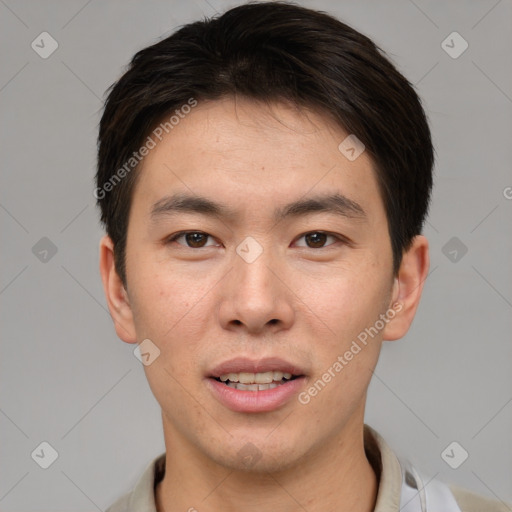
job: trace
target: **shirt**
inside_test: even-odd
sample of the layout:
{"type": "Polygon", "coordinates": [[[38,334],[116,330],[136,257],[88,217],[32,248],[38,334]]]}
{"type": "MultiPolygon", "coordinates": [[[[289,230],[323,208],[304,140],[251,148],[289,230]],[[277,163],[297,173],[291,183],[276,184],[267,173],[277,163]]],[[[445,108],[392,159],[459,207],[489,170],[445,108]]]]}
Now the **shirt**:
{"type": "MultiPolygon", "coordinates": [[[[366,455],[376,474],[379,484],[374,512],[399,512],[402,486],[402,471],[398,458],[380,435],[365,423],[364,428],[364,446],[366,455]]],[[[126,493],[113,504],[106,512],[157,512],[155,502],[155,485],[164,478],[166,452],[157,456],[146,468],[131,492],[126,493]]],[[[448,485],[459,507],[462,512],[512,512],[512,506],[496,500],[492,500],[455,485],[448,485]]]]}

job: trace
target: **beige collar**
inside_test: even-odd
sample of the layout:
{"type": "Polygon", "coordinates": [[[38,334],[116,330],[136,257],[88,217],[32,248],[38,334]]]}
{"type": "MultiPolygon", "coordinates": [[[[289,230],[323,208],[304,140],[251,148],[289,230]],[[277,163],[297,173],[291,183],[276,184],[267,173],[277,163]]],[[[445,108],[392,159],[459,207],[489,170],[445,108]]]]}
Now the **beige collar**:
{"type": "MultiPolygon", "coordinates": [[[[365,423],[364,428],[364,435],[365,451],[369,460],[377,475],[379,483],[376,505],[374,512],[399,512],[402,478],[401,469],[398,459],[380,435],[365,423]]],[[[154,491],[156,483],[162,480],[165,472],[165,452],[151,461],[136,484],[128,499],[128,512],[156,512],[155,498],[154,491]]]]}

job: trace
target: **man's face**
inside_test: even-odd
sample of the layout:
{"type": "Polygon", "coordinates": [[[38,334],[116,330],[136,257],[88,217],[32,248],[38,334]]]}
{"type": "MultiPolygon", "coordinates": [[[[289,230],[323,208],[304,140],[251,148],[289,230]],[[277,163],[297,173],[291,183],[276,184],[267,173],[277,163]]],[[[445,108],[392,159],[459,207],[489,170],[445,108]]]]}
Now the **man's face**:
{"type": "Polygon", "coordinates": [[[361,333],[372,326],[392,306],[392,255],[386,216],[370,158],[365,151],[352,162],[337,147],[349,135],[316,113],[301,114],[283,104],[275,104],[272,115],[267,107],[249,100],[225,100],[198,104],[146,157],[133,195],[126,249],[127,291],[137,342],[149,339],[161,352],[152,364],[144,367],[151,388],[162,409],[166,438],[187,451],[234,469],[243,469],[251,459],[255,469],[270,471],[287,468],[334,442],[341,432],[353,430],[362,423],[367,388],[378,357],[383,336],[382,328],[363,345],[361,333]],[[275,211],[285,213],[288,204],[338,194],[353,202],[341,212],[295,210],[275,219],[275,211]],[[177,194],[200,197],[224,206],[230,213],[226,216],[172,209],[166,199],[177,194]],[[235,380],[262,381],[262,390],[241,390],[235,380]],[[297,376],[286,384],[279,375],[270,374],[274,385],[267,382],[269,371],[281,371],[297,376]],[[227,384],[218,378],[242,372],[268,375],[232,375],[227,384]],[[193,232],[171,241],[172,236],[183,231],[193,232]],[[342,356],[352,348],[351,360],[342,356]]]}

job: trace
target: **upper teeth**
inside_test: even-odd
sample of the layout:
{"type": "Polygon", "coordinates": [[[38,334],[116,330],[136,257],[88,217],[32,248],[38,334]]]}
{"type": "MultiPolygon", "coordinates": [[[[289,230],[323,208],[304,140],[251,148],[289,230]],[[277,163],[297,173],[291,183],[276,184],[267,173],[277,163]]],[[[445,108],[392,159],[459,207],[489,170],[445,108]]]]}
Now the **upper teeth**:
{"type": "Polygon", "coordinates": [[[284,378],[285,379],[291,379],[292,375],[291,373],[286,373],[278,371],[270,371],[263,373],[248,373],[244,372],[238,373],[231,373],[225,374],[220,376],[220,380],[224,382],[228,380],[232,382],[239,382],[245,384],[268,384],[274,381],[280,381],[284,378]]]}

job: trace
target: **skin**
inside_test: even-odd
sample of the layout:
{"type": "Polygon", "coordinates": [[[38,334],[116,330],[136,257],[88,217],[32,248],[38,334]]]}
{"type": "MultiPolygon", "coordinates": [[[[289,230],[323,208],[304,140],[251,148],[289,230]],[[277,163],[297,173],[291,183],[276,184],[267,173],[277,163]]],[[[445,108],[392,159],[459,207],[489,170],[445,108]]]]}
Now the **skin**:
{"type": "Polygon", "coordinates": [[[384,340],[397,340],[407,333],[417,309],[429,266],[428,241],[419,234],[403,257],[398,277],[392,276],[392,254],[386,215],[370,156],[365,152],[351,162],[337,148],[348,134],[321,114],[279,103],[268,106],[250,100],[229,98],[199,104],[145,157],[130,211],[126,253],[127,289],[123,287],[114,265],[112,242],[107,235],[100,241],[100,269],[108,304],[118,336],[127,343],[139,343],[148,337],[160,350],[160,356],[144,370],[151,388],[161,407],[167,456],[165,477],[156,490],[157,511],[173,512],[194,507],[201,512],[246,510],[319,511],[373,511],[379,482],[366,457],[363,442],[364,410],[368,386],[384,340]],[[401,310],[306,406],[294,398],[275,411],[260,413],[233,412],[215,399],[205,384],[205,377],[214,366],[235,356],[261,357],[278,356],[301,365],[307,375],[302,391],[313,385],[361,333],[395,304],[401,304],[401,310]],[[338,191],[362,206],[367,215],[366,221],[340,217],[330,213],[315,213],[274,223],[273,208],[317,193],[338,191]],[[229,205],[238,215],[221,220],[199,214],[182,213],[150,223],[151,206],[164,196],[178,191],[192,192],[229,205]],[[250,264],[237,254],[236,247],[249,235],[258,241],[264,252],[250,264]],[[248,470],[238,452],[250,441],[261,456],[248,470]],[[200,239],[165,241],[181,230],[199,231],[211,236],[200,239]],[[346,240],[330,237],[309,239],[306,235],[320,231],[337,234],[346,240]]]}

